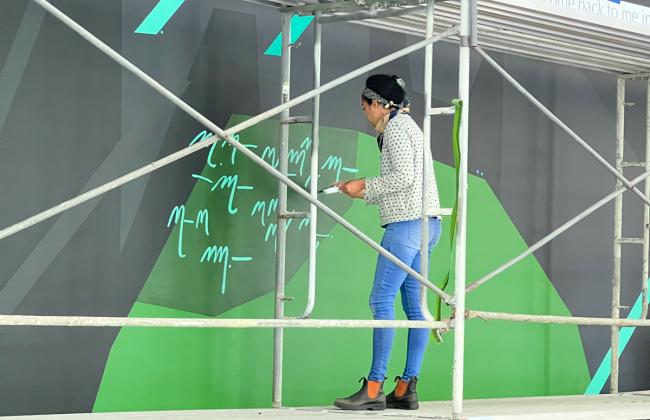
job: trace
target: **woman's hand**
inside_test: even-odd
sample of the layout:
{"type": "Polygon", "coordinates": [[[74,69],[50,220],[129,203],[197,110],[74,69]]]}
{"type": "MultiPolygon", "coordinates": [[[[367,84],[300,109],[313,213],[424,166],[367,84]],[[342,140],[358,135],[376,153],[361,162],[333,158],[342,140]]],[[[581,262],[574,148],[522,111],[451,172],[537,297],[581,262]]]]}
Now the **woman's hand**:
{"type": "Polygon", "coordinates": [[[358,180],[353,180],[345,182],[339,182],[335,184],[341,191],[352,198],[360,198],[360,199],[364,198],[365,192],[365,179],[356,179],[358,180]]]}

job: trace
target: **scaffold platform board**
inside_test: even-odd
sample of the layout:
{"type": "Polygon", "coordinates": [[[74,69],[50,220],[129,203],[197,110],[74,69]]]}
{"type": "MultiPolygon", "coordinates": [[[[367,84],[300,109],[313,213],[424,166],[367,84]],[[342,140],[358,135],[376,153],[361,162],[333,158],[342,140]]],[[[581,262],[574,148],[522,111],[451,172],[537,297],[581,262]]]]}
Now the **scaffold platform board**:
{"type": "MultiPolygon", "coordinates": [[[[611,395],[538,397],[466,400],[464,407],[464,415],[467,420],[539,420],[554,419],[571,420],[575,419],[594,420],[650,419],[650,391],[644,391],[611,395]]],[[[79,414],[11,417],[3,417],[3,420],[195,420],[222,419],[245,420],[321,420],[332,419],[349,420],[450,419],[451,401],[438,402],[421,402],[420,409],[411,411],[395,410],[354,412],[338,410],[332,407],[312,407],[302,408],[215,410],[139,412],[79,414]]]]}

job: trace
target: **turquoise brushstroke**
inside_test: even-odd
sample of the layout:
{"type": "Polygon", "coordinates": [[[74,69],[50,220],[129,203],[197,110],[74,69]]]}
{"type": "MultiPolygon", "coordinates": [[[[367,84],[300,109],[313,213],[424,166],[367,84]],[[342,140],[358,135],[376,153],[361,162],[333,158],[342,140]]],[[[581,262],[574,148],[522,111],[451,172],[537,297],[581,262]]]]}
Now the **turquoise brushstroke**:
{"type": "MultiPolygon", "coordinates": [[[[599,367],[586,390],[584,395],[599,395],[611,373],[611,347],[604,357],[599,367]]],[[[618,356],[620,357],[630,340],[636,328],[637,327],[624,327],[620,329],[618,356]]],[[[640,294],[626,319],[635,320],[640,319],[642,311],[642,297],[640,294]]],[[[650,278],[648,282],[650,285],[650,278]]]]}
{"type": "MultiPolygon", "coordinates": [[[[291,20],[291,43],[295,43],[297,41],[314,19],[314,16],[300,16],[294,15],[291,20]]],[[[278,56],[282,56],[282,35],[280,32],[266,50],[265,55],[278,56]]]]}
{"type": "Polygon", "coordinates": [[[185,1],[186,0],[160,0],[156,6],[152,10],[135,31],[135,33],[155,35],[159,34],[165,25],[171,18],[185,1]]]}

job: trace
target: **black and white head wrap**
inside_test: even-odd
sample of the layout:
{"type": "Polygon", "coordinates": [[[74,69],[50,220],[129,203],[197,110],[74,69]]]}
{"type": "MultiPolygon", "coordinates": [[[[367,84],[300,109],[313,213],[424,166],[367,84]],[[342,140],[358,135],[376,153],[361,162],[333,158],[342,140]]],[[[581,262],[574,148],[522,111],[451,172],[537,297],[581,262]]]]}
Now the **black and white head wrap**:
{"type": "MultiPolygon", "coordinates": [[[[386,99],[373,90],[366,87],[362,93],[363,96],[371,100],[374,100],[383,105],[385,109],[394,108],[392,107],[399,109],[408,108],[410,102],[405,98],[401,103],[397,104],[392,101],[386,99]]],[[[396,81],[399,86],[403,88],[405,87],[405,82],[400,78],[396,78],[396,81]]]]}

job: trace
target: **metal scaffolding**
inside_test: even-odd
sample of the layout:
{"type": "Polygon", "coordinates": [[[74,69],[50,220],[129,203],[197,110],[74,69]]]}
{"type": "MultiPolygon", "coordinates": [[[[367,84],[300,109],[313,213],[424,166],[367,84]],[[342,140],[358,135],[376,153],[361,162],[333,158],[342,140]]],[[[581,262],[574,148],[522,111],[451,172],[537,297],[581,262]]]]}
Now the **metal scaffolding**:
{"type": "Polygon", "coordinates": [[[650,80],[648,86],[647,142],[645,163],[623,162],[625,81],[631,78],[650,79],[650,57],[636,54],[634,48],[644,41],[629,33],[612,38],[607,28],[573,22],[569,18],[536,19],[532,12],[516,7],[511,0],[478,0],[441,1],[409,0],[370,0],[304,1],[244,0],[249,2],[275,7],[282,13],[281,104],[226,130],[220,128],[45,0],[32,0],[154,89],[215,134],[212,138],[194,144],[0,231],[0,240],[209,146],[222,139],[278,179],[278,196],[275,307],[274,319],[186,319],[75,317],[0,315],[0,325],[6,326],[137,327],[268,328],[274,328],[273,405],[280,408],[282,401],[283,328],[430,328],[444,331],[454,329],[452,417],[460,420],[463,410],[465,319],[504,320],[518,322],[611,326],[612,367],[611,392],[618,392],[618,332],[622,326],[649,326],[647,290],[650,212],[650,182],[646,181],[650,174],[650,80]],[[618,179],[616,190],[568,221],[517,257],[474,282],[466,282],[467,201],[470,53],[472,49],[618,179]],[[367,72],[423,48],[425,52],[424,90],[424,192],[422,222],[421,273],[416,272],[317,199],[320,95],[367,72]],[[534,252],[612,200],[616,200],[616,226],[611,318],[595,318],[518,314],[465,310],[465,295],[534,252]],[[403,269],[440,297],[453,310],[450,318],[436,321],[428,310],[426,288],[422,289],[421,304],[426,321],[322,320],[309,319],[315,304],[317,210],[321,210],[368,245],[403,269]],[[433,174],[430,145],[432,116],[450,114],[450,108],[432,108],[433,43],[446,39],[460,43],[458,98],[463,102],[459,138],[460,150],[457,222],[455,237],[455,289],[453,297],[428,280],[427,230],[429,217],[449,214],[448,209],[434,214],[426,207],[428,181],[433,174]],[[543,60],[616,74],[618,78],[617,158],[615,168],[532,95],[484,51],[483,47],[543,60]],[[321,24],[353,20],[360,24],[425,36],[424,40],[375,61],[321,86],[321,24]],[[287,219],[310,218],[308,288],[306,308],[300,317],[284,317],[284,297],[287,219]],[[314,15],[314,89],[291,100],[291,16],[296,15],[314,15]],[[620,319],[620,246],[624,243],[643,244],[642,320],[620,319]],[[287,177],[289,124],[312,123],[311,180],[308,192],[287,177]],[[234,139],[234,134],[275,116],[280,118],[279,171],[234,139]],[[645,203],[643,238],[621,238],[622,193],[629,189],[645,203]],[[288,187],[309,202],[309,212],[287,212],[288,187]],[[311,100],[313,104],[312,117],[290,116],[290,108],[311,100]],[[628,166],[646,168],[643,174],[631,180],[624,177],[623,168],[628,166]],[[560,43],[564,40],[572,42],[571,52],[560,43]],[[645,181],[644,193],[635,186],[645,181]],[[531,44],[530,36],[541,38],[531,44]],[[435,22],[440,30],[435,34],[435,22]]]}

